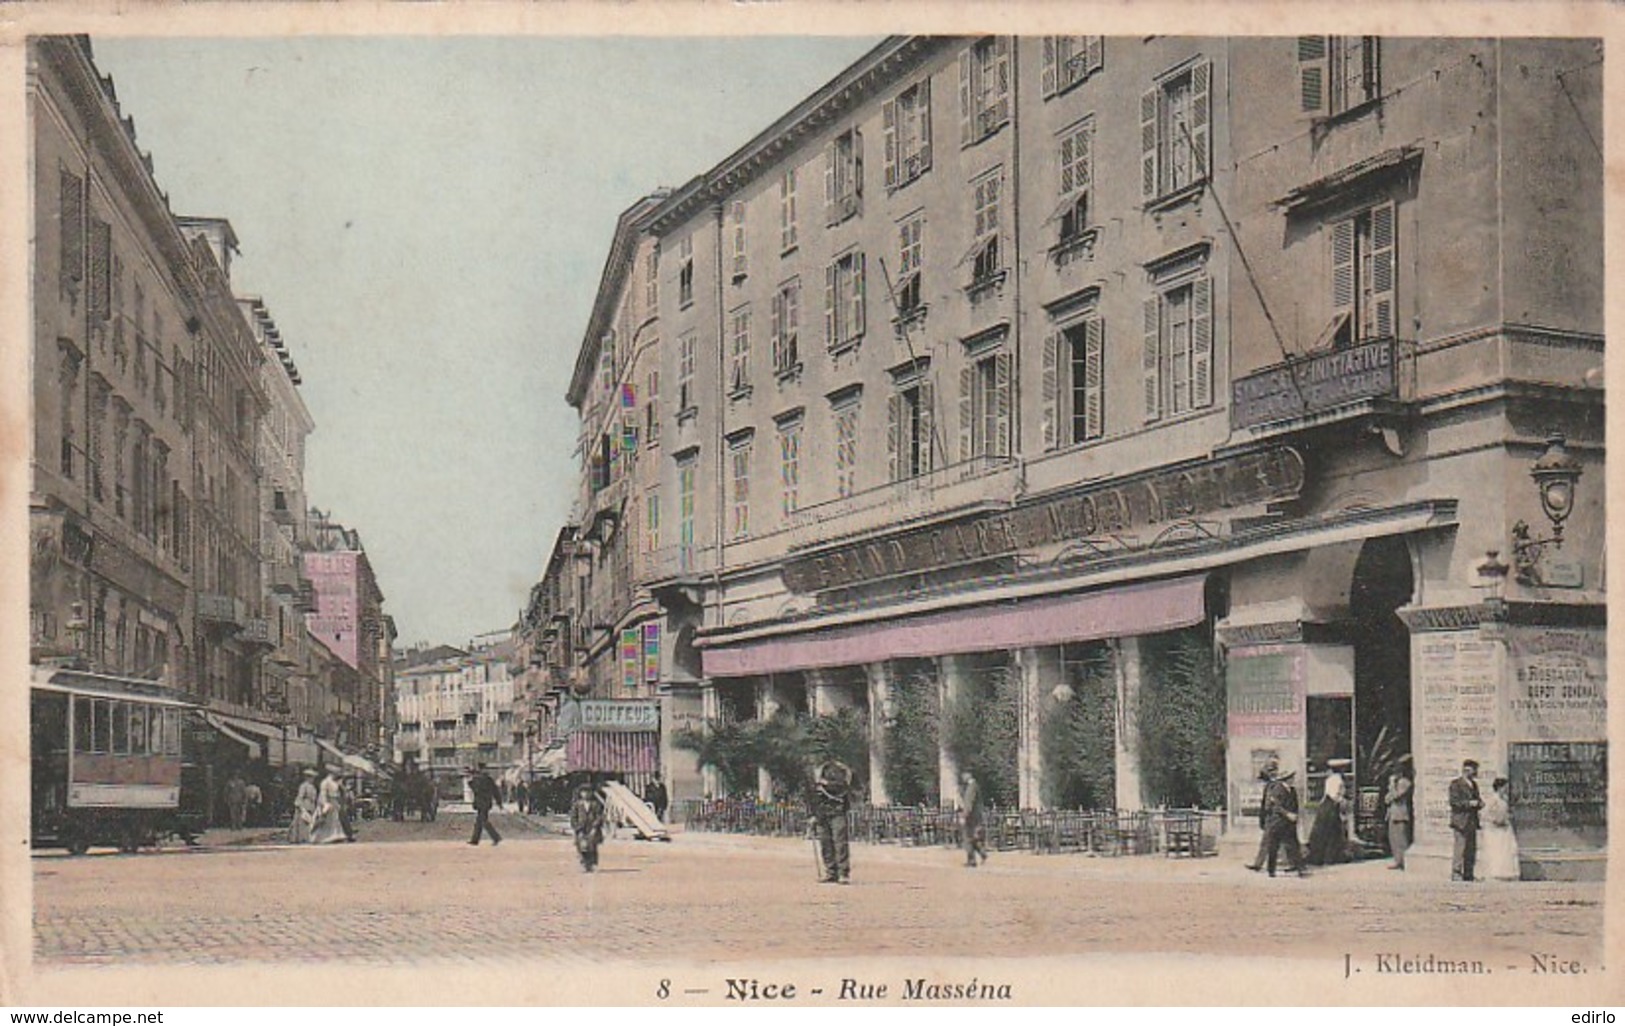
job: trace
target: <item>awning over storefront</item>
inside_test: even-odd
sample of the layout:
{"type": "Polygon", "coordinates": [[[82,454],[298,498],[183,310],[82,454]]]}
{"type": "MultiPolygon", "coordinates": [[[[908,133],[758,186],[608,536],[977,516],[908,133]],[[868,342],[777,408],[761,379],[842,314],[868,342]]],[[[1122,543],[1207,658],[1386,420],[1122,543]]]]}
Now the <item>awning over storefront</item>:
{"type": "Polygon", "coordinates": [[[1158,633],[1199,623],[1205,615],[1203,592],[1205,574],[1065,596],[1002,603],[783,637],[703,648],[703,670],[707,677],[738,677],[809,668],[864,665],[885,660],[1002,650],[1158,633]]]}
{"type": "Polygon", "coordinates": [[[234,741],[253,749],[257,749],[263,744],[263,739],[257,736],[246,736],[236,730],[222,718],[214,714],[205,711],[203,715],[205,720],[212,728],[234,741]]]}
{"type": "Polygon", "coordinates": [[[273,766],[317,763],[319,749],[309,741],[299,738],[294,729],[239,717],[205,711],[203,715],[210,726],[238,742],[263,751],[264,758],[273,766]]]}
{"type": "MultiPolygon", "coordinates": [[[[619,732],[582,732],[570,735],[567,744],[569,770],[575,772],[652,773],[658,771],[658,733],[653,731],[619,732]]],[[[546,764],[545,754],[538,765],[546,764]]]]}

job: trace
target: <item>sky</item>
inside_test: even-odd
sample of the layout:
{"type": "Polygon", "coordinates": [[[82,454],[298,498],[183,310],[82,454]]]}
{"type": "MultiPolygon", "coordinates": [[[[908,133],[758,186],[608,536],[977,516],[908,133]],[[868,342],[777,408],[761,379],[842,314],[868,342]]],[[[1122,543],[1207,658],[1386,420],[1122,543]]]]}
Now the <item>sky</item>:
{"type": "Polygon", "coordinates": [[[315,422],[305,469],[308,501],[360,533],[402,643],[459,643],[513,624],[576,495],[575,414],[564,398],[618,215],[657,186],[679,186],[723,159],[878,42],[877,38],[407,38],[93,39],[96,63],[113,84],[176,214],[228,218],[241,242],[231,273],[237,294],[262,296],[303,377],[302,394],[315,422]]]}

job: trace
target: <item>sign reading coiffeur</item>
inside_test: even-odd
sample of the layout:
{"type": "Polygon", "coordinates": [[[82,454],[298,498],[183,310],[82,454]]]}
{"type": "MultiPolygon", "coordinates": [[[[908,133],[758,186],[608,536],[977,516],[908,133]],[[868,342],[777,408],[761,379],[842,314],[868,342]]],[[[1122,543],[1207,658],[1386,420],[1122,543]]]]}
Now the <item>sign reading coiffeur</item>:
{"type": "Polygon", "coordinates": [[[659,704],[651,701],[582,700],[580,704],[579,729],[596,732],[659,730],[659,704]]]}

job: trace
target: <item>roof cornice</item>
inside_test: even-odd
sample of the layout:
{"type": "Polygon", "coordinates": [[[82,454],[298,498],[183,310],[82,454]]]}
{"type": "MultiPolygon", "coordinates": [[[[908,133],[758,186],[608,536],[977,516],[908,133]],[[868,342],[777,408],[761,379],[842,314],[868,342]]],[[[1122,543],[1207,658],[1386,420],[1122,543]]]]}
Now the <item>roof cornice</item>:
{"type": "Polygon", "coordinates": [[[585,333],[579,349],[571,381],[566,397],[570,405],[578,408],[583,400],[597,361],[597,349],[603,334],[612,318],[617,299],[622,290],[638,240],[646,229],[645,220],[670,194],[670,190],[660,189],[636,202],[619,216],[585,333]]]}

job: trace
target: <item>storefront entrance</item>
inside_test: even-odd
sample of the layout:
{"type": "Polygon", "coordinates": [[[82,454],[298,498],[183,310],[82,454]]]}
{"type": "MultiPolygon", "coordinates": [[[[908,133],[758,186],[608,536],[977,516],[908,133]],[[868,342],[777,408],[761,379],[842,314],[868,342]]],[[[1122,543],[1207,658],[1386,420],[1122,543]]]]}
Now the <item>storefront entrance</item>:
{"type": "MultiPolygon", "coordinates": [[[[1410,549],[1403,536],[1368,539],[1361,548],[1351,581],[1349,637],[1354,653],[1353,751],[1336,753],[1337,758],[1353,758],[1357,835],[1370,842],[1378,842],[1381,828],[1380,797],[1390,774],[1403,765],[1413,773],[1408,761],[1412,750],[1411,705],[1411,635],[1395,611],[1411,601],[1415,586],[1410,549]]],[[[1315,719],[1311,716],[1311,746],[1314,742],[1315,719]]],[[[1332,717],[1339,723],[1351,722],[1340,715],[1332,717]]]]}

